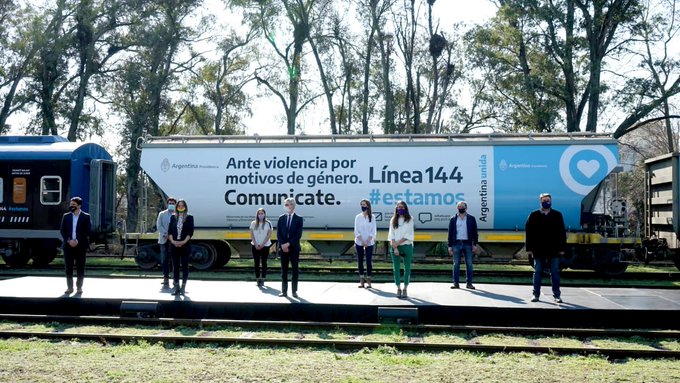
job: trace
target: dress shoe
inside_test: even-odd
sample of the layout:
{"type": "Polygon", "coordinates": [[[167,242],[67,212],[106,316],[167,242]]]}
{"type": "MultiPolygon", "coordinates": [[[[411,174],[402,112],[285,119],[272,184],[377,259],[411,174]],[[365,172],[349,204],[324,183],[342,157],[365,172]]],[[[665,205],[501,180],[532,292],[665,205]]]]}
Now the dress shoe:
{"type": "Polygon", "coordinates": [[[82,288],[78,288],[76,291],[76,294],[81,294],[83,293],[83,289],[82,288]]]}
{"type": "Polygon", "coordinates": [[[471,290],[475,290],[475,288],[472,284],[468,284],[467,283],[466,288],[471,290]]]}
{"type": "Polygon", "coordinates": [[[293,292],[292,295],[294,298],[298,298],[298,296],[297,292],[293,292]]]}
{"type": "Polygon", "coordinates": [[[70,294],[74,292],[74,289],[72,288],[68,288],[64,293],[66,294],[70,294]]]}
{"type": "Polygon", "coordinates": [[[458,283],[453,284],[450,288],[451,289],[458,289],[460,288],[458,283]]]}
{"type": "Polygon", "coordinates": [[[174,296],[180,295],[180,289],[179,285],[175,285],[173,290],[172,295],[176,295],[174,296]]]}
{"type": "Polygon", "coordinates": [[[539,297],[537,296],[533,296],[531,300],[531,302],[537,302],[539,301],[539,297]]]}
{"type": "Polygon", "coordinates": [[[287,293],[283,293],[283,292],[278,295],[280,297],[287,297],[287,293]]]}

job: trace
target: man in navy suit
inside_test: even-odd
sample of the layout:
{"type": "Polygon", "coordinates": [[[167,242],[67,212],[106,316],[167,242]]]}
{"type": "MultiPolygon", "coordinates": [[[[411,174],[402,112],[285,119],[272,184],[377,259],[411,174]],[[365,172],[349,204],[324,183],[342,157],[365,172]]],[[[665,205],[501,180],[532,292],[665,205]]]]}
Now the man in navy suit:
{"type": "Polygon", "coordinates": [[[458,213],[452,217],[449,224],[448,237],[448,254],[453,256],[453,284],[450,288],[455,289],[459,288],[459,279],[461,255],[465,255],[466,271],[466,288],[474,290],[475,288],[472,283],[473,279],[473,268],[472,264],[473,254],[473,250],[476,246],[478,242],[478,232],[477,223],[475,217],[467,213],[467,203],[461,200],[457,205],[458,213]]]}
{"type": "Polygon", "coordinates": [[[76,267],[77,279],[76,284],[77,290],[77,294],[82,294],[82,288],[84,275],[86,252],[89,247],[89,238],[91,230],[91,222],[90,215],[82,211],[82,199],[79,197],[74,197],[70,199],[69,213],[64,214],[61,223],[60,230],[63,241],[64,258],[67,283],[67,289],[64,294],[69,294],[73,293],[73,267],[75,262],[76,267]]]}
{"type": "Polygon", "coordinates": [[[278,295],[286,298],[288,289],[288,273],[289,261],[292,268],[292,293],[293,297],[297,298],[299,267],[300,242],[303,228],[303,218],[295,213],[296,202],[293,198],[289,198],[284,201],[284,206],[287,212],[279,217],[277,225],[277,248],[279,252],[281,261],[282,283],[282,292],[278,295]]]}

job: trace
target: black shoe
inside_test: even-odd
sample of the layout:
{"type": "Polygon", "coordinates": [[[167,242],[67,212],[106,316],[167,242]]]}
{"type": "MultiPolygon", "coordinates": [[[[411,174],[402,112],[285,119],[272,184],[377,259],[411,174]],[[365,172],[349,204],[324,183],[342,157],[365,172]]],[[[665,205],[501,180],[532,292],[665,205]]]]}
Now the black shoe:
{"type": "Polygon", "coordinates": [[[294,298],[298,298],[298,296],[297,292],[293,292],[292,295],[294,298]]]}
{"type": "Polygon", "coordinates": [[[175,285],[173,290],[172,295],[173,295],[177,296],[180,295],[180,289],[179,285],[175,285]]]}
{"type": "Polygon", "coordinates": [[[282,297],[287,297],[287,293],[281,292],[283,293],[281,293],[277,296],[282,297]]]}
{"type": "Polygon", "coordinates": [[[555,297],[554,300],[555,303],[563,303],[562,299],[559,297],[555,297]]]}
{"type": "Polygon", "coordinates": [[[77,294],[79,295],[83,293],[83,289],[81,288],[77,288],[76,293],[77,294]]]}
{"type": "Polygon", "coordinates": [[[537,302],[539,301],[539,297],[537,296],[533,296],[531,300],[531,302],[537,302]]]}
{"type": "Polygon", "coordinates": [[[74,289],[70,287],[64,292],[64,293],[68,295],[69,294],[73,293],[74,291],[74,289]]]}
{"type": "Polygon", "coordinates": [[[468,284],[467,283],[466,288],[471,290],[475,290],[475,288],[472,284],[468,284]]]}
{"type": "Polygon", "coordinates": [[[460,288],[458,283],[453,284],[455,285],[450,286],[450,289],[458,289],[460,288]]]}
{"type": "Polygon", "coordinates": [[[181,286],[180,291],[180,295],[185,295],[185,287],[187,286],[181,286]]]}

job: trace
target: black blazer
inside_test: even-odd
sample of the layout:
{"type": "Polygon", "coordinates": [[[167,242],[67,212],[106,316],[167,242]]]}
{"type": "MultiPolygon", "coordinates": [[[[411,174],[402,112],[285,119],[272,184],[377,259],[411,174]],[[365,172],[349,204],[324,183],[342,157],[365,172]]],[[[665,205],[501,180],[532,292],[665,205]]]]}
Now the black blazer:
{"type": "MultiPolygon", "coordinates": [[[[91,220],[90,215],[81,210],[77,223],[76,232],[76,239],[78,240],[78,244],[76,248],[83,249],[89,248],[91,229],[91,220]]],[[[68,240],[72,239],[73,219],[73,212],[68,212],[63,215],[60,227],[61,235],[63,239],[62,246],[66,249],[68,240]]]]}
{"type": "Polygon", "coordinates": [[[564,252],[566,248],[566,241],[567,237],[566,230],[562,214],[558,210],[551,209],[548,214],[543,214],[540,209],[531,213],[527,220],[525,230],[525,250],[533,252],[534,258],[550,258],[559,256],[559,252],[564,252]]]}
{"type": "MultiPolygon", "coordinates": [[[[474,216],[467,214],[466,222],[468,238],[471,242],[472,245],[476,245],[478,242],[478,229],[476,220],[474,216]]],[[[456,213],[450,220],[448,234],[448,247],[454,247],[455,243],[457,239],[457,233],[456,220],[460,217],[456,213]]]]}
{"type": "Polygon", "coordinates": [[[180,240],[180,241],[184,240],[188,236],[193,237],[194,233],[194,220],[192,215],[187,214],[186,218],[183,224],[181,234],[178,240],[177,224],[177,216],[172,214],[168,230],[168,235],[172,237],[174,241],[180,240]]]}
{"type": "Polygon", "coordinates": [[[291,220],[290,230],[287,226],[288,214],[283,214],[279,217],[277,225],[277,248],[280,249],[282,244],[288,243],[290,244],[289,251],[299,253],[301,249],[300,244],[303,228],[303,218],[295,213],[294,213],[291,220]]]}

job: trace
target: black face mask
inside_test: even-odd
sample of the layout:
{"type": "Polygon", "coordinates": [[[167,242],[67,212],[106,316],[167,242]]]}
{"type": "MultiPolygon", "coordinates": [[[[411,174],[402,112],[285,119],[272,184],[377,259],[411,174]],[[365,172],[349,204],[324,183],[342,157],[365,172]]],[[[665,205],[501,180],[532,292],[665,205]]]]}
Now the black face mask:
{"type": "Polygon", "coordinates": [[[72,212],[73,212],[78,208],[74,206],[73,206],[69,206],[69,210],[72,212]]]}
{"type": "Polygon", "coordinates": [[[466,212],[466,209],[465,208],[461,208],[457,210],[460,212],[458,213],[462,214],[466,212]]]}

